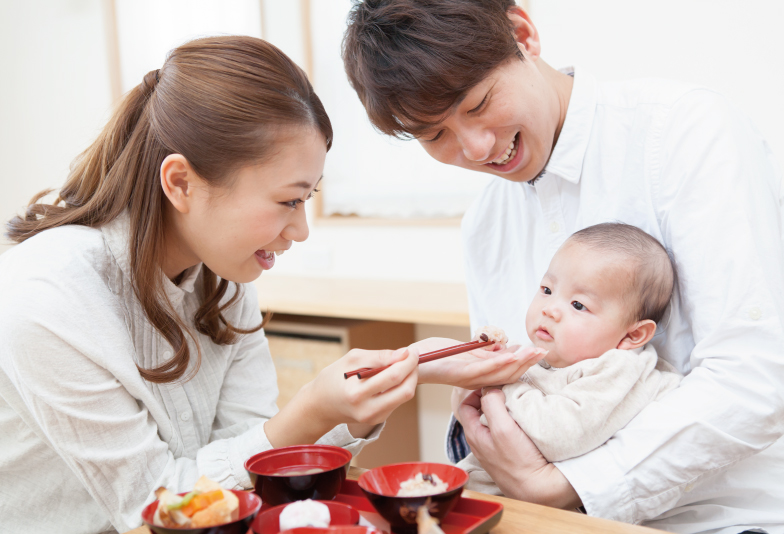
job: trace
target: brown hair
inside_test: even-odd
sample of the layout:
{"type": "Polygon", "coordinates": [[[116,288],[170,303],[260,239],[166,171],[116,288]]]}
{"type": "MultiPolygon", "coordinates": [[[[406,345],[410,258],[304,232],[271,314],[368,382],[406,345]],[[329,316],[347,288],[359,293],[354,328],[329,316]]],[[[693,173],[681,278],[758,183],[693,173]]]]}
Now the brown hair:
{"type": "Polygon", "coordinates": [[[522,59],[507,12],[515,4],[514,0],[367,0],[356,2],[348,16],[348,25],[343,42],[343,60],[349,80],[364,106],[372,124],[383,133],[401,138],[415,137],[422,130],[439,122],[470,90],[504,62],[516,56],[522,59]]]}
{"type": "MultiPolygon", "coordinates": [[[[276,134],[281,128],[303,125],[315,127],[323,134],[328,150],[333,136],[330,121],[304,72],[276,47],[260,39],[238,36],[199,38],[171,51],[161,69],[149,72],[140,84],[127,94],[96,141],[72,163],[69,175],[54,204],[38,203],[50,190],[34,196],[23,217],[15,217],[7,225],[9,239],[20,243],[48,229],[73,224],[99,228],[128,210],[130,217],[130,252],[131,284],[148,319],[173,348],[175,356],[156,369],[138,369],[146,380],[161,383],[174,381],[184,376],[190,357],[184,331],[193,339],[198,351],[197,370],[201,359],[200,345],[169,302],[164,289],[161,267],[164,244],[164,217],[165,197],[160,184],[160,167],[167,154],[183,154],[197,174],[213,186],[225,186],[240,167],[263,162],[273,154],[276,134]]],[[[257,331],[262,325],[247,331],[230,325],[221,313],[240,299],[241,287],[238,283],[232,296],[220,304],[230,284],[203,266],[201,278],[203,300],[194,317],[195,329],[219,345],[236,343],[238,335],[257,331]]]]}
{"type": "Polygon", "coordinates": [[[628,224],[614,222],[594,225],[574,233],[567,241],[574,241],[604,252],[619,254],[632,261],[634,266],[629,278],[633,297],[631,322],[649,319],[657,323],[661,321],[667,309],[672,295],[675,278],[675,267],[667,251],[661,243],[643,230],[628,224]]]}

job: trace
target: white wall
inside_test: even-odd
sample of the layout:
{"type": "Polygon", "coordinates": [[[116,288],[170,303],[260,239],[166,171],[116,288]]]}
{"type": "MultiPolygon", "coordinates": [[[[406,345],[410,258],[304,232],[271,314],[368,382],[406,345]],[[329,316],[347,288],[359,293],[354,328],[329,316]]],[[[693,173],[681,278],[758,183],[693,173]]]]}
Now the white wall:
{"type": "Polygon", "coordinates": [[[5,222],[20,212],[34,194],[46,188],[58,188],[65,180],[71,160],[90,144],[110,115],[111,100],[102,6],[101,0],[73,0],[53,1],[0,1],[0,18],[3,22],[0,38],[0,70],[4,79],[0,85],[0,208],[0,254],[8,248],[5,236],[5,222]]]}
{"type": "MultiPolygon", "coordinates": [[[[719,89],[733,98],[754,120],[784,164],[784,104],[780,96],[784,78],[784,34],[776,26],[784,17],[784,2],[761,0],[730,2],[726,0],[666,0],[629,2],[622,0],[529,0],[529,5],[542,38],[544,59],[556,66],[574,63],[604,80],[653,75],[694,81],[719,89]]],[[[70,161],[93,140],[108,116],[110,101],[100,0],[37,0],[29,2],[0,2],[0,17],[6,24],[0,38],[0,64],[5,80],[0,86],[0,157],[5,165],[0,176],[0,221],[19,211],[37,190],[62,185],[70,161]]],[[[459,233],[457,226],[314,225],[309,240],[280,258],[271,276],[282,275],[459,282],[464,279],[459,233]]],[[[294,0],[265,0],[269,38],[301,61],[302,53],[291,29],[272,20],[275,14],[297,11],[294,0]]],[[[173,4],[203,10],[189,17],[199,32],[209,32],[213,26],[203,24],[205,19],[221,23],[221,17],[212,14],[219,2],[171,0],[155,2],[145,0],[134,8],[157,5],[164,13],[173,4]]],[[[160,19],[128,15],[131,0],[117,0],[121,46],[131,32],[142,32],[139,20],[144,22],[148,36],[165,31],[160,19]]],[[[123,88],[132,87],[148,69],[156,68],[168,43],[161,36],[148,61],[123,68],[123,88]]],[[[260,23],[254,14],[243,24],[230,21],[230,31],[252,31],[260,23]]],[[[233,0],[234,9],[254,5],[250,0],[233,0]]]]}
{"type": "Polygon", "coordinates": [[[784,2],[773,0],[662,0],[650,1],[606,0],[528,0],[532,17],[542,38],[542,57],[554,67],[575,65],[588,71],[600,80],[617,80],[646,77],[660,77],[693,82],[719,91],[727,95],[748,114],[769,143],[780,164],[784,167],[784,99],[781,92],[784,87],[784,34],[780,29],[784,16],[784,2]]]}

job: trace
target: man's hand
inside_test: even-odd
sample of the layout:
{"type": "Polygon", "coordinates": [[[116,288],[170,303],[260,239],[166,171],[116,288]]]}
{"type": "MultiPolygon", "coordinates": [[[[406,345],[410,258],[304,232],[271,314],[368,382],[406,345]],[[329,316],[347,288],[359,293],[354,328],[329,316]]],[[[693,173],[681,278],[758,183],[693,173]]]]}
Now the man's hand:
{"type": "Polygon", "coordinates": [[[473,453],[505,495],[516,499],[564,509],[574,509],[581,505],[580,498],[568,481],[555,466],[547,461],[538,449],[507,412],[503,391],[489,389],[483,397],[480,390],[472,392],[459,407],[459,418],[464,428],[466,439],[473,453]],[[479,420],[482,413],[486,416],[488,426],[482,425],[479,420]]]}

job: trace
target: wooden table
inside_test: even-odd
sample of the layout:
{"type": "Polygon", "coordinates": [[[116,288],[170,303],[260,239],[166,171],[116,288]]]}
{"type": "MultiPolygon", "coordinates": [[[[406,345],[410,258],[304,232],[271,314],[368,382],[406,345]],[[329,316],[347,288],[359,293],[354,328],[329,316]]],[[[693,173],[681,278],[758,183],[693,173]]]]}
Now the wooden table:
{"type": "MultiPolygon", "coordinates": [[[[503,503],[504,509],[500,523],[491,530],[492,534],[571,534],[575,533],[588,534],[661,534],[662,531],[608,520],[590,517],[583,514],[556,509],[506,498],[493,496],[466,490],[462,495],[466,497],[503,503]]],[[[356,480],[364,470],[352,466],[348,475],[349,479],[356,480]]],[[[127,534],[152,534],[145,526],[130,530],[127,534]]]]}
{"type": "Polygon", "coordinates": [[[457,326],[469,326],[468,301],[465,285],[461,283],[339,279],[298,277],[266,273],[254,282],[262,311],[269,310],[278,313],[354,319],[362,319],[457,326]]]}

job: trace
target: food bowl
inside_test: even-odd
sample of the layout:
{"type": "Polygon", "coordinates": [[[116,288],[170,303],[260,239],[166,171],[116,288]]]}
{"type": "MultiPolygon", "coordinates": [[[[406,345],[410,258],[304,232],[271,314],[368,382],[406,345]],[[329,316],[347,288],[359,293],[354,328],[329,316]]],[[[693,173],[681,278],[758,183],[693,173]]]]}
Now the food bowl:
{"type": "MultiPolygon", "coordinates": [[[[239,519],[232,522],[207,527],[193,528],[176,528],[153,525],[153,518],[158,505],[157,500],[144,508],[142,514],[143,523],[155,534],[246,534],[253,520],[261,508],[261,501],[258,496],[250,492],[231,490],[239,501],[239,519]]],[[[187,493],[179,493],[181,497],[187,493]]]]}
{"type": "Polygon", "coordinates": [[[387,534],[372,527],[356,525],[347,526],[342,525],[341,526],[319,527],[299,527],[281,532],[280,534],[387,534]]]}
{"type": "Polygon", "coordinates": [[[268,450],[253,456],[245,462],[245,467],[249,474],[256,494],[260,497],[265,506],[274,506],[305,499],[322,500],[333,500],[338,493],[346,476],[352,456],[350,452],[342,448],[328,445],[299,445],[268,450]]]}
{"type": "MultiPolygon", "coordinates": [[[[347,504],[331,501],[320,501],[329,508],[330,516],[330,527],[354,526],[359,523],[360,514],[357,510],[347,504]]],[[[279,517],[285,507],[292,503],[275,506],[260,513],[252,523],[251,528],[255,534],[277,534],[280,532],[279,521],[279,517]]],[[[326,531],[326,528],[312,527],[299,527],[288,531],[304,529],[316,529],[320,531],[326,531]]]]}
{"type": "Polygon", "coordinates": [[[400,534],[416,533],[417,527],[416,518],[418,509],[422,506],[426,506],[430,515],[441,522],[457,502],[468,479],[468,474],[460,468],[451,465],[435,463],[412,462],[388,465],[369,470],[360,476],[358,484],[372,505],[384,519],[389,522],[393,533],[400,534]],[[401,497],[397,496],[402,482],[415,477],[419,473],[437,475],[439,479],[448,485],[446,491],[432,495],[409,497],[401,497]]]}

